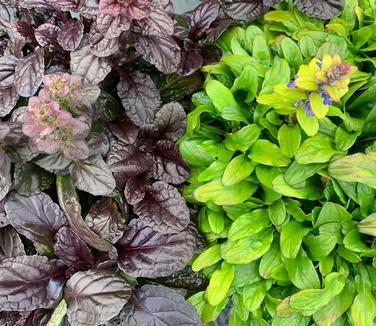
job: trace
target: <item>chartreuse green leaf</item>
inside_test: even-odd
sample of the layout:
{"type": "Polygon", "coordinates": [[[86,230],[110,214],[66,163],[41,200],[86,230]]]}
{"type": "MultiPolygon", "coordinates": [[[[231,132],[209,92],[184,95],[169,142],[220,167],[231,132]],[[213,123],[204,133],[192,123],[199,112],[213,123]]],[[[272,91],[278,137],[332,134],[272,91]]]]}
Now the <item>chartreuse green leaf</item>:
{"type": "Polygon", "coordinates": [[[232,133],[228,134],[225,138],[224,143],[227,148],[232,151],[240,151],[244,152],[248,150],[258,139],[260,135],[261,131],[259,127],[255,124],[250,124],[237,131],[236,133],[232,133]]]}
{"type": "Polygon", "coordinates": [[[376,315],[376,300],[373,294],[372,289],[372,285],[368,275],[367,271],[363,265],[359,265],[359,274],[355,276],[356,290],[357,294],[351,307],[351,318],[355,326],[356,325],[369,326],[373,326],[376,315]]]}
{"type": "Polygon", "coordinates": [[[268,95],[272,93],[275,86],[281,84],[287,84],[290,79],[290,68],[286,60],[280,58],[276,56],[273,61],[272,67],[271,67],[266,71],[264,80],[259,95],[268,94],[268,95]]]}
{"type": "Polygon", "coordinates": [[[258,185],[253,184],[244,180],[232,186],[228,187],[223,185],[221,179],[217,179],[209,182],[199,187],[194,191],[193,196],[197,201],[205,203],[208,202],[212,202],[217,205],[233,205],[241,203],[245,201],[255,192],[258,187],[258,185]]]}
{"type": "Polygon", "coordinates": [[[231,186],[243,180],[249,176],[253,171],[255,167],[253,163],[244,155],[239,155],[231,160],[228,164],[225,170],[223,175],[222,182],[225,186],[231,186]]]}
{"type": "Polygon", "coordinates": [[[257,34],[254,38],[252,48],[252,54],[254,59],[255,59],[265,67],[269,67],[270,63],[270,51],[265,36],[261,34],[257,34]]]}
{"type": "Polygon", "coordinates": [[[259,232],[270,224],[270,219],[269,221],[268,213],[266,209],[257,209],[250,212],[240,216],[239,218],[234,221],[229,230],[228,234],[228,238],[233,241],[247,237],[251,235],[259,232]]]}
{"type": "Polygon", "coordinates": [[[279,175],[273,180],[272,185],[274,191],[284,196],[302,199],[316,200],[321,197],[321,189],[314,184],[307,181],[304,185],[300,185],[297,187],[292,186],[286,183],[283,175],[279,175]]]}
{"type": "Polygon", "coordinates": [[[228,163],[223,161],[215,160],[217,161],[212,162],[207,168],[198,175],[197,181],[200,182],[204,182],[211,181],[213,180],[222,178],[223,174],[228,163]]]}
{"type": "MultiPolygon", "coordinates": [[[[234,293],[232,297],[232,301],[234,306],[233,308],[235,311],[235,315],[238,317],[232,322],[236,322],[235,326],[241,325],[246,321],[248,320],[250,312],[244,305],[241,294],[237,293],[234,293]]],[[[229,321],[229,325],[231,325],[230,320],[229,321]]]]}
{"type": "Polygon", "coordinates": [[[246,264],[256,260],[264,255],[269,249],[273,240],[273,231],[270,227],[248,237],[244,238],[234,241],[228,240],[221,245],[221,255],[228,263],[235,264],[246,264]]]}
{"type": "Polygon", "coordinates": [[[232,286],[239,288],[241,288],[249,284],[251,284],[261,280],[261,277],[258,271],[258,262],[256,261],[252,261],[252,262],[245,264],[236,264],[235,267],[235,276],[233,281],[232,286]]]}
{"type": "Polygon", "coordinates": [[[310,102],[312,110],[317,118],[320,119],[324,118],[327,114],[329,109],[329,105],[327,105],[323,104],[323,100],[320,94],[318,93],[312,93],[310,96],[310,102]]]}
{"type": "Polygon", "coordinates": [[[313,39],[308,35],[302,35],[299,39],[299,47],[301,52],[304,57],[314,57],[317,51],[317,47],[313,39]]]}
{"type": "Polygon", "coordinates": [[[287,258],[291,258],[292,259],[296,257],[300,249],[302,241],[304,236],[307,235],[311,228],[306,227],[302,224],[294,221],[290,221],[289,223],[282,227],[281,231],[280,244],[282,255],[287,258]]]}
{"type": "Polygon", "coordinates": [[[226,306],[229,300],[228,296],[217,305],[214,306],[208,303],[205,304],[202,308],[200,315],[202,320],[205,324],[215,320],[226,306]]]}
{"type": "Polygon", "coordinates": [[[306,180],[317,173],[318,172],[326,168],[328,164],[326,163],[301,164],[300,164],[296,161],[294,161],[288,168],[284,177],[285,181],[290,185],[293,185],[298,184],[306,180]]]}
{"type": "Polygon", "coordinates": [[[351,221],[352,217],[350,213],[342,206],[338,204],[328,202],[323,205],[323,206],[318,216],[315,224],[315,228],[317,228],[321,226],[322,225],[329,223],[343,223],[349,221],[351,221]]]}
{"type": "Polygon", "coordinates": [[[263,164],[269,166],[281,167],[288,166],[291,160],[281,152],[278,146],[265,139],[257,140],[253,145],[250,150],[248,157],[255,163],[263,164]]]}
{"type": "Polygon", "coordinates": [[[319,123],[318,119],[314,116],[307,116],[306,111],[301,107],[300,106],[297,110],[297,119],[300,125],[304,131],[308,136],[312,136],[316,135],[319,129],[319,123]]]}
{"type": "Polygon", "coordinates": [[[235,266],[225,261],[222,264],[221,268],[213,273],[206,291],[207,291],[207,299],[210,305],[215,306],[221,303],[225,299],[227,294],[229,290],[234,277],[235,270],[235,266]]]}
{"type": "Polygon", "coordinates": [[[324,233],[316,236],[309,236],[305,237],[303,241],[306,248],[307,248],[308,252],[313,259],[314,257],[314,260],[318,260],[329,255],[335,247],[337,243],[337,238],[336,236],[329,233],[324,233]]]}
{"type": "Polygon", "coordinates": [[[214,161],[214,157],[198,145],[195,141],[189,140],[185,140],[183,141],[182,141],[179,148],[181,153],[184,158],[190,165],[197,166],[206,166],[214,161]]]}
{"type": "Polygon", "coordinates": [[[232,87],[231,90],[233,93],[240,90],[244,91],[247,94],[245,100],[246,103],[251,103],[255,98],[257,94],[258,87],[258,83],[257,70],[251,65],[246,65],[243,70],[239,77],[236,78],[232,87]]]}
{"type": "Polygon", "coordinates": [[[260,261],[259,270],[260,275],[265,279],[268,279],[272,277],[274,272],[285,268],[282,260],[281,257],[281,252],[280,250],[278,241],[274,241],[270,248],[262,257],[260,261]]]}
{"type": "Polygon", "coordinates": [[[374,213],[361,220],[357,225],[358,231],[361,233],[369,235],[376,237],[376,213],[374,213]]]}
{"type": "Polygon", "coordinates": [[[222,259],[220,255],[220,245],[217,244],[213,246],[206,249],[199,254],[194,260],[192,264],[192,270],[196,272],[201,270],[216,263],[222,259]]]}
{"type": "Polygon", "coordinates": [[[260,281],[246,286],[243,289],[242,297],[244,306],[251,312],[257,310],[260,306],[263,301],[266,294],[266,291],[264,281],[260,281]]]}
{"type": "Polygon", "coordinates": [[[301,64],[303,60],[301,52],[298,46],[291,38],[287,37],[281,36],[277,41],[278,52],[287,61],[289,65],[296,68],[301,64]]]}
{"type": "Polygon", "coordinates": [[[281,152],[288,157],[291,158],[295,155],[300,146],[301,142],[301,133],[299,125],[296,125],[292,127],[290,127],[285,124],[281,126],[278,132],[278,140],[281,152]]]}
{"type": "Polygon", "coordinates": [[[336,296],[342,291],[345,285],[345,278],[343,274],[338,273],[334,272],[325,277],[324,281],[325,287],[324,289],[309,289],[303,290],[291,296],[289,303],[290,307],[302,313],[307,316],[313,315],[315,313],[320,309],[325,306],[336,296]]]}
{"type": "Polygon", "coordinates": [[[199,121],[201,114],[206,113],[213,113],[215,112],[215,108],[211,104],[207,104],[205,105],[201,105],[197,107],[192,111],[187,114],[187,123],[186,134],[192,137],[195,130],[199,125],[199,121]]]}
{"type": "Polygon", "coordinates": [[[345,156],[334,161],[330,163],[328,170],[329,174],[334,178],[342,181],[353,182],[361,182],[366,184],[373,188],[376,188],[376,152],[370,152],[366,154],[360,153],[345,156]]]}
{"type": "Polygon", "coordinates": [[[348,232],[345,236],[343,240],[343,245],[344,243],[345,248],[353,252],[357,252],[366,254],[371,252],[371,256],[376,254],[376,249],[372,249],[370,248],[361,240],[359,231],[358,230],[354,228],[354,229],[348,232]]]}
{"type": "Polygon", "coordinates": [[[237,103],[234,98],[232,92],[228,88],[218,81],[216,80],[209,80],[205,85],[205,90],[207,94],[212,101],[214,105],[217,109],[218,111],[222,111],[223,108],[231,106],[237,106],[237,103]]]}
{"type": "Polygon", "coordinates": [[[223,231],[225,222],[225,218],[223,212],[217,212],[213,211],[208,214],[208,219],[209,225],[211,229],[213,232],[218,234],[223,231]]]}
{"type": "Polygon", "coordinates": [[[298,255],[294,259],[282,258],[290,280],[297,288],[302,289],[312,289],[310,288],[319,289],[320,287],[320,281],[316,270],[311,259],[307,255],[303,249],[300,249],[298,255]]]}
{"type": "Polygon", "coordinates": [[[335,145],[338,150],[342,151],[346,151],[351,148],[354,144],[356,142],[357,138],[361,133],[360,131],[354,132],[351,133],[340,127],[337,127],[335,134],[335,145]]]}
{"type": "Polygon", "coordinates": [[[295,156],[296,161],[301,164],[324,163],[329,161],[330,159],[336,152],[332,147],[330,139],[325,136],[319,134],[305,140],[297,152],[295,156]]]}
{"type": "Polygon", "coordinates": [[[355,285],[353,281],[348,278],[346,282],[345,286],[340,294],[336,296],[326,305],[316,312],[313,316],[315,323],[319,326],[330,326],[347,311],[350,307],[354,299],[355,289],[355,285]]]}
{"type": "Polygon", "coordinates": [[[278,227],[279,226],[281,226],[284,222],[286,218],[286,207],[285,203],[281,198],[276,201],[268,207],[269,218],[274,225],[278,227]]]}

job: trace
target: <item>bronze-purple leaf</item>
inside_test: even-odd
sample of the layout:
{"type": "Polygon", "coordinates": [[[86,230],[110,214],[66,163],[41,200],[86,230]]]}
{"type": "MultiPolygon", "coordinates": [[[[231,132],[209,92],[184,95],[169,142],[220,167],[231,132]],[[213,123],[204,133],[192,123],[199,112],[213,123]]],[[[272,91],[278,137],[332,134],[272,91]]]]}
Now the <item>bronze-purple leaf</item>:
{"type": "Polygon", "coordinates": [[[129,18],[122,15],[114,16],[102,13],[98,15],[96,23],[98,31],[106,38],[109,39],[117,38],[124,31],[129,30],[131,22],[129,18]]]}
{"type": "Polygon", "coordinates": [[[91,53],[90,49],[90,45],[87,45],[78,50],[71,53],[71,62],[70,64],[72,73],[79,75],[85,78],[89,83],[94,84],[99,84],[107,75],[111,70],[111,65],[107,62],[106,58],[101,58],[96,56],[91,53]]]}
{"type": "Polygon", "coordinates": [[[86,224],[88,225],[90,229],[103,238],[112,243],[116,243],[122,236],[124,232],[124,225],[120,223],[119,216],[120,212],[118,210],[116,202],[110,198],[103,198],[95,203],[90,209],[88,214],[85,219],[86,224]]]}
{"type": "Polygon", "coordinates": [[[79,238],[68,226],[63,227],[56,233],[55,238],[54,251],[55,255],[76,271],[83,269],[89,268],[94,264],[94,259],[91,251],[84,241],[79,238]]]}
{"type": "Polygon", "coordinates": [[[128,303],[124,310],[125,313],[122,321],[122,325],[133,326],[147,325],[160,326],[170,325],[177,326],[202,326],[201,320],[193,306],[185,300],[183,296],[177,290],[159,285],[145,285],[140,289],[136,290],[134,294],[134,304],[128,303]]]}
{"type": "Polygon", "coordinates": [[[126,230],[123,236],[115,246],[117,248],[119,256],[119,267],[125,272],[134,277],[141,277],[154,278],[168,276],[183,268],[193,256],[196,250],[196,235],[191,232],[191,230],[187,229],[175,234],[162,234],[143,224],[140,219],[134,219],[130,222],[128,230],[126,230]]]}
{"type": "Polygon", "coordinates": [[[75,162],[70,166],[70,170],[72,177],[72,179],[77,188],[81,190],[92,194],[93,195],[98,196],[103,195],[103,196],[111,194],[115,188],[116,183],[111,170],[99,153],[83,162],[75,162]]]}
{"type": "Polygon", "coordinates": [[[99,10],[98,6],[99,0],[80,0],[80,3],[77,11],[85,17],[90,19],[95,17],[99,14],[99,10]]]}
{"type": "Polygon", "coordinates": [[[269,7],[265,5],[263,0],[220,0],[223,9],[225,13],[229,16],[234,19],[245,20],[255,20],[261,16],[267,11],[269,7]]]}
{"type": "Polygon", "coordinates": [[[147,191],[144,199],[139,203],[134,206],[134,211],[146,225],[150,227],[154,230],[161,233],[177,233],[186,228],[189,222],[189,210],[184,199],[176,188],[164,182],[158,181],[153,184],[147,191]]]}
{"type": "Polygon", "coordinates": [[[136,22],[135,20],[133,30],[139,33],[146,35],[174,35],[174,23],[171,17],[163,10],[157,8],[153,8],[151,12],[150,16],[136,22]]]}
{"type": "Polygon", "coordinates": [[[186,126],[186,115],[184,109],[180,103],[176,102],[171,102],[163,105],[157,113],[155,119],[154,124],[157,126],[160,133],[164,138],[172,141],[176,141],[178,139],[184,134],[186,126]]]}
{"type": "Polygon", "coordinates": [[[103,239],[91,230],[85,223],[82,217],[81,212],[81,206],[79,202],[78,196],[70,176],[57,176],[57,191],[60,205],[66,215],[68,222],[74,233],[78,234],[82,240],[86,242],[89,245],[98,250],[107,252],[111,251],[113,247],[111,243],[103,239]]]}
{"type": "Polygon", "coordinates": [[[0,201],[6,196],[12,184],[11,181],[11,162],[6,153],[2,152],[0,152],[0,201]]]}
{"type": "Polygon", "coordinates": [[[46,23],[39,26],[38,27],[35,31],[35,38],[39,44],[40,45],[44,47],[50,47],[51,49],[55,49],[60,48],[60,46],[57,41],[57,36],[60,29],[59,27],[54,25],[50,23],[46,23]]]}
{"type": "Polygon", "coordinates": [[[108,39],[100,32],[98,30],[95,25],[92,25],[90,32],[89,38],[90,42],[90,46],[91,53],[97,56],[98,57],[106,57],[111,55],[115,53],[119,50],[117,38],[108,39]]]}
{"type": "Polygon", "coordinates": [[[11,87],[4,89],[0,89],[0,117],[3,117],[7,115],[12,111],[16,104],[19,98],[19,96],[17,92],[16,87],[11,87]]]}
{"type": "Polygon", "coordinates": [[[8,227],[4,227],[0,228],[0,260],[6,259],[7,258],[25,255],[25,249],[20,237],[13,227],[7,226],[8,227]]]}
{"type": "Polygon", "coordinates": [[[155,150],[153,151],[154,169],[153,175],[155,179],[168,183],[175,184],[180,184],[184,182],[189,178],[190,174],[190,170],[189,166],[185,160],[181,156],[177,145],[173,142],[167,140],[163,140],[158,142],[155,150]]]}
{"type": "Polygon", "coordinates": [[[15,192],[13,192],[6,200],[5,205],[5,209],[8,217],[12,225],[17,231],[31,240],[48,245],[54,243],[53,238],[55,234],[66,222],[64,215],[57,204],[53,202],[47,194],[43,193],[28,197],[22,196],[15,192]]]}
{"type": "Polygon", "coordinates": [[[66,266],[61,260],[53,260],[49,261],[47,257],[43,256],[19,256],[6,259],[0,262],[0,310],[5,311],[30,311],[41,308],[52,308],[61,297],[63,286],[65,282],[65,276],[66,266]]]}
{"type": "Polygon", "coordinates": [[[84,30],[84,26],[80,20],[75,19],[71,19],[65,23],[57,33],[57,38],[58,42],[63,49],[67,51],[72,51],[76,50],[80,43],[82,39],[84,30]]]}
{"type": "Polygon", "coordinates": [[[343,9],[345,4],[345,0],[297,0],[298,9],[305,14],[312,17],[323,19],[330,19],[340,15],[343,9]]]}
{"type": "Polygon", "coordinates": [[[128,117],[135,125],[140,126],[144,124],[149,124],[154,120],[155,114],[160,104],[160,96],[157,88],[151,78],[147,75],[140,72],[135,72],[129,75],[123,75],[117,87],[118,93],[128,117]]]}
{"type": "Polygon", "coordinates": [[[117,315],[130,298],[132,294],[132,289],[124,280],[115,274],[109,271],[89,270],[90,271],[79,272],[73,275],[68,281],[64,290],[64,295],[68,305],[67,313],[69,322],[73,325],[98,325],[106,322],[117,315]]]}
{"type": "Polygon", "coordinates": [[[35,94],[42,83],[44,72],[44,52],[43,48],[37,48],[33,53],[20,60],[17,65],[15,71],[15,79],[14,84],[17,91],[19,95],[25,97],[29,97],[35,94]]]}
{"type": "Polygon", "coordinates": [[[137,176],[129,178],[126,183],[124,189],[124,196],[127,203],[131,205],[134,205],[138,203],[142,200],[144,199],[145,195],[146,188],[146,184],[144,176],[140,175],[142,176],[137,176]]]}
{"type": "Polygon", "coordinates": [[[168,35],[159,36],[153,35],[147,35],[135,34],[135,41],[134,45],[138,53],[140,53],[144,59],[154,65],[160,71],[167,74],[176,72],[178,68],[180,61],[181,57],[180,48],[176,42],[172,37],[168,35]]]}
{"type": "Polygon", "coordinates": [[[81,0],[47,0],[47,2],[56,7],[60,10],[65,11],[76,11],[78,8],[80,1],[81,0]]]}
{"type": "Polygon", "coordinates": [[[13,83],[15,78],[15,69],[19,60],[19,59],[12,55],[10,55],[6,56],[0,57],[0,89],[4,89],[12,86],[13,83]]]}

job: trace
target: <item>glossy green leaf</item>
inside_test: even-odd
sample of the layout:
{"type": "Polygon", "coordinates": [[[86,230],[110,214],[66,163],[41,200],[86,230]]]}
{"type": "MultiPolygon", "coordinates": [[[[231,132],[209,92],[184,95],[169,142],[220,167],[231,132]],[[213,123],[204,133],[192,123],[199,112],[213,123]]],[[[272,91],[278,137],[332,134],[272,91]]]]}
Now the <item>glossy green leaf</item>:
{"type": "Polygon", "coordinates": [[[330,159],[336,152],[332,147],[330,140],[326,137],[320,134],[315,136],[314,136],[305,140],[299,149],[295,156],[296,161],[301,164],[324,163],[329,161],[330,159]]]}
{"type": "Polygon", "coordinates": [[[245,238],[234,241],[228,240],[221,245],[221,255],[228,263],[237,264],[246,264],[256,260],[264,255],[269,249],[273,240],[273,230],[269,228],[245,238]]]}
{"type": "Polygon", "coordinates": [[[231,91],[228,88],[218,81],[214,80],[209,80],[205,85],[205,90],[207,94],[212,101],[214,105],[217,109],[219,111],[226,107],[233,106],[237,106],[237,103],[234,98],[231,91]]]}
{"type": "Polygon", "coordinates": [[[284,257],[292,259],[296,257],[300,249],[302,242],[303,238],[311,229],[306,227],[302,224],[294,221],[290,221],[289,223],[282,227],[281,231],[280,244],[282,254],[284,257]]]}
{"type": "Polygon", "coordinates": [[[228,164],[225,170],[223,175],[222,182],[225,186],[231,186],[243,180],[250,175],[253,171],[255,167],[253,163],[244,155],[239,155],[231,160],[228,164]]]}
{"type": "Polygon", "coordinates": [[[239,218],[234,221],[229,230],[228,234],[228,238],[233,241],[247,237],[251,235],[259,232],[270,224],[270,219],[269,221],[268,213],[266,209],[257,209],[250,212],[240,216],[239,218]]]}
{"type": "Polygon", "coordinates": [[[248,150],[258,139],[260,135],[261,131],[259,127],[255,124],[251,124],[244,127],[235,133],[229,134],[225,137],[224,143],[227,148],[232,151],[240,151],[244,152],[248,150]]]}
{"type": "Polygon", "coordinates": [[[270,205],[268,209],[269,217],[272,223],[276,226],[281,226],[284,222],[286,218],[286,207],[285,202],[281,199],[280,199],[276,201],[271,205],[270,205]]]}
{"type": "Polygon", "coordinates": [[[217,179],[207,183],[199,187],[194,191],[193,196],[197,201],[206,203],[210,201],[217,205],[232,205],[244,202],[255,192],[258,186],[254,184],[250,183],[246,181],[242,181],[232,186],[228,187],[224,186],[221,180],[217,179]]]}
{"type": "Polygon", "coordinates": [[[300,146],[301,142],[301,133],[299,125],[295,125],[294,127],[290,127],[284,124],[285,125],[281,126],[278,132],[278,140],[281,152],[288,157],[292,158],[296,153],[300,146]]]}
{"type": "Polygon", "coordinates": [[[210,280],[207,290],[207,298],[210,305],[215,306],[221,303],[225,298],[227,294],[233,280],[235,271],[234,265],[232,265],[226,262],[223,262],[220,270],[215,271],[210,280]]]}
{"type": "Polygon", "coordinates": [[[317,173],[318,172],[326,168],[328,164],[324,163],[303,164],[299,164],[296,160],[288,168],[284,177],[285,181],[290,185],[293,185],[298,184],[306,180],[317,173]]]}
{"type": "Polygon", "coordinates": [[[257,282],[247,286],[243,288],[243,295],[242,293],[243,302],[244,306],[251,312],[257,310],[260,306],[266,294],[266,290],[263,282],[257,282]]]}
{"type": "Polygon", "coordinates": [[[221,260],[220,251],[220,246],[217,244],[202,251],[194,260],[192,264],[192,270],[196,272],[201,270],[206,267],[210,266],[216,263],[221,260]]]}
{"type": "Polygon", "coordinates": [[[251,160],[255,163],[263,164],[269,166],[281,167],[288,166],[291,160],[281,152],[278,146],[265,139],[256,141],[251,148],[250,152],[248,156],[251,160]]]}

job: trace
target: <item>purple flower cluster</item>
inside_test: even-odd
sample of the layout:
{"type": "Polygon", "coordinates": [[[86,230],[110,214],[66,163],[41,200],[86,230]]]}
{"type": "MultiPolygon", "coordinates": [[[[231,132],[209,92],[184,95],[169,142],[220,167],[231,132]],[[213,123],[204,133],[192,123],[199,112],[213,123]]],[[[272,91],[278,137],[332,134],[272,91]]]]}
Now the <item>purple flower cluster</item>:
{"type": "MultiPolygon", "coordinates": [[[[30,98],[26,109],[22,115],[23,127],[23,133],[30,138],[29,145],[39,151],[51,154],[61,152],[64,156],[73,160],[85,160],[89,155],[89,149],[85,139],[88,135],[90,128],[91,119],[86,115],[82,113],[78,116],[73,116],[74,113],[68,111],[64,108],[81,108],[86,107],[83,103],[88,103],[94,99],[83,99],[85,87],[82,84],[81,78],[64,73],[57,73],[44,77],[44,86],[38,95],[30,98]]],[[[99,96],[99,87],[97,97],[99,96]]]]}

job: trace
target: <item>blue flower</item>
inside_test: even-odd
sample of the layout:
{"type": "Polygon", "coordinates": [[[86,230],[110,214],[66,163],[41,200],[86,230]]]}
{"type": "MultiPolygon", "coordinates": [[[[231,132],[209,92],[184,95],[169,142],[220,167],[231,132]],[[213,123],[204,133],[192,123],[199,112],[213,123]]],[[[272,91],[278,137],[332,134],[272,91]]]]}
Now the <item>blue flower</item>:
{"type": "Polygon", "coordinates": [[[302,100],[298,99],[295,103],[294,105],[295,107],[299,107],[302,102],[302,100]]]}
{"type": "Polygon", "coordinates": [[[331,99],[330,98],[330,97],[327,92],[323,89],[320,93],[321,93],[321,97],[323,98],[323,104],[327,105],[331,105],[332,103],[331,99]]]}
{"type": "Polygon", "coordinates": [[[295,88],[296,87],[295,82],[295,80],[290,80],[287,86],[289,88],[295,88]]]}
{"type": "Polygon", "coordinates": [[[305,100],[303,107],[303,111],[304,110],[306,111],[306,115],[309,116],[315,116],[313,111],[312,110],[309,99],[305,100]]]}

